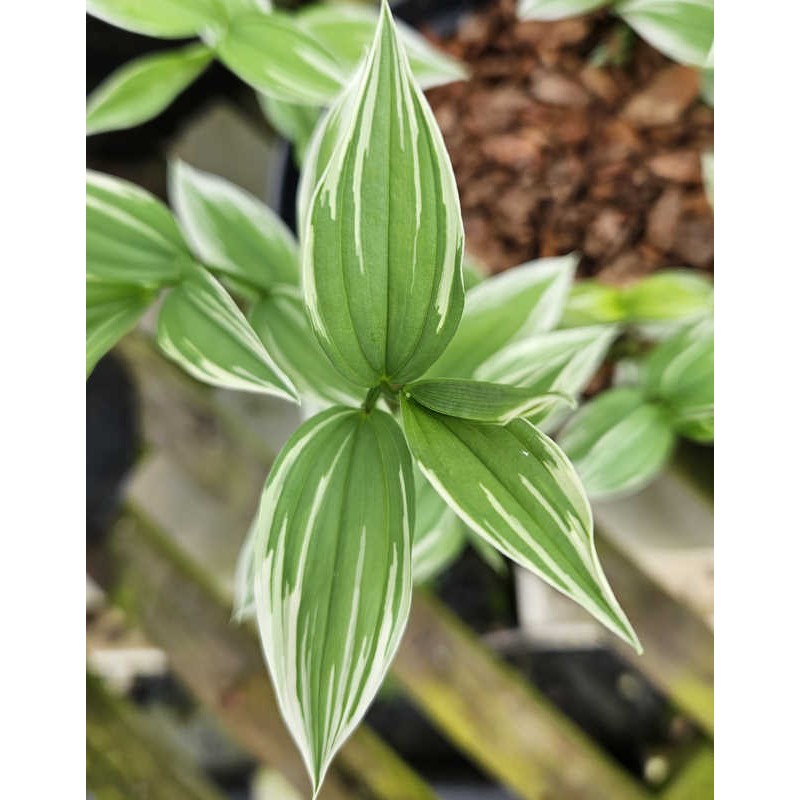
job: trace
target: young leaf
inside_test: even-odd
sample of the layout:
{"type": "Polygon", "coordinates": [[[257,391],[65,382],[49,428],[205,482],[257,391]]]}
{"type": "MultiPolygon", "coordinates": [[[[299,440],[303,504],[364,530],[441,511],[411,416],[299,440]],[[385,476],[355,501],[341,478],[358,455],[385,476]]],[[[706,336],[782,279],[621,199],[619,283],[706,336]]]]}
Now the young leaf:
{"type": "Polygon", "coordinates": [[[708,313],[713,305],[713,286],[708,278],[690,270],[662,270],[622,290],[621,300],[626,310],[626,318],[631,321],[638,322],[670,320],[682,319],[708,313]]]}
{"type": "Polygon", "coordinates": [[[411,534],[414,523],[414,481],[410,456],[397,423],[387,414],[334,407],[305,422],[288,441],[269,474],[259,509],[254,553],[255,601],[261,639],[281,712],[304,758],[316,795],[334,754],[360,721],[383,681],[406,625],[411,599],[411,534]]]}
{"type": "Polygon", "coordinates": [[[225,23],[226,16],[224,7],[220,0],[87,0],[86,5],[88,13],[113,25],[133,32],[161,38],[183,38],[193,36],[208,28],[213,28],[225,23]]]}
{"type": "MultiPolygon", "coordinates": [[[[314,328],[333,364],[352,381],[371,388],[382,380],[401,384],[422,374],[446,347],[460,319],[463,303],[462,260],[463,232],[455,180],[439,129],[425,98],[413,78],[385,1],[373,45],[351,89],[345,93],[331,116],[338,133],[331,156],[305,215],[302,258],[306,301],[314,328]]],[[[331,139],[322,131],[320,153],[331,139]]]]}
{"type": "Polygon", "coordinates": [[[298,399],[296,390],[291,381],[273,361],[237,306],[217,280],[204,270],[197,268],[188,274],[180,284],[168,294],[160,311],[157,329],[157,342],[164,352],[198,380],[217,386],[273,395],[294,401],[298,399]]]}
{"type": "Polygon", "coordinates": [[[434,376],[468,378],[473,377],[476,369],[490,357],[510,342],[552,329],[561,316],[578,260],[574,254],[562,257],[533,261],[485,280],[467,293],[461,322],[454,337],[441,357],[432,367],[430,374],[434,376]]]}
{"type": "Polygon", "coordinates": [[[648,402],[640,389],[626,387],[605,391],[585,405],[567,422],[559,437],[559,444],[574,465],[590,498],[598,498],[637,491],[650,482],[661,470],[669,458],[675,439],[668,416],[660,406],[648,402]]]}
{"type": "Polygon", "coordinates": [[[113,73],[92,93],[87,102],[86,129],[87,135],[133,127],[153,118],[170,105],[176,97],[202,73],[214,57],[205,45],[195,44],[182,49],[144,56],[128,63],[113,73]]]}
{"type": "Polygon", "coordinates": [[[612,631],[640,652],[638,639],[607,583],[595,551],[590,507],[575,470],[558,446],[526,420],[516,420],[506,426],[488,425],[436,414],[404,396],[400,397],[405,435],[423,473],[443,498],[472,529],[509,558],[533,572],[585,608],[612,631]]]}
{"type": "Polygon", "coordinates": [[[654,348],[648,355],[643,366],[643,382],[649,393],[665,403],[670,412],[673,426],[678,433],[701,442],[713,441],[714,393],[714,344],[713,319],[706,317],[680,331],[654,348]]]}
{"type": "Polygon", "coordinates": [[[462,522],[439,495],[419,470],[415,469],[414,474],[416,490],[415,499],[415,514],[416,518],[412,552],[412,573],[415,584],[429,581],[447,568],[463,550],[466,540],[462,522]]]}
{"type": "Polygon", "coordinates": [[[518,0],[517,12],[520,19],[525,20],[553,21],[588,13],[596,9],[609,4],[609,0],[518,0]]]}
{"type": "Polygon", "coordinates": [[[347,77],[335,58],[289,15],[274,10],[270,14],[252,13],[234,17],[224,34],[214,45],[218,58],[235,74],[258,91],[285,102],[317,106],[325,105],[339,92],[347,77]]]}
{"type": "Polygon", "coordinates": [[[619,322],[625,318],[626,310],[622,301],[619,290],[615,287],[592,280],[582,280],[572,285],[560,323],[560,327],[567,328],[619,322]]]}
{"type": "Polygon", "coordinates": [[[671,58],[681,63],[701,68],[707,66],[714,39],[714,17],[713,0],[623,0],[615,4],[614,11],[643,38],[653,46],[671,58]]]}
{"type": "MultiPolygon", "coordinates": [[[[591,326],[551,332],[512,343],[486,361],[476,372],[476,379],[484,381],[500,383],[529,388],[536,394],[558,392],[574,398],[580,394],[600,366],[618,332],[616,326],[591,326]]],[[[538,426],[548,430],[563,416],[557,411],[542,420],[537,420],[538,426]]]]}
{"type": "Polygon", "coordinates": [[[86,199],[86,275],[89,280],[157,286],[176,282],[192,259],[170,211],[154,196],[130,182],[87,170],[86,199]]]}
{"type": "Polygon", "coordinates": [[[560,404],[575,408],[574,398],[558,392],[538,394],[529,389],[493,383],[456,379],[422,380],[409,385],[405,389],[407,395],[423,406],[438,413],[475,421],[504,425],[516,418],[542,419],[560,404]]]}
{"type": "Polygon", "coordinates": [[[86,289],[86,371],[88,377],[101,357],[107,353],[127,332],[133,328],[140,317],[155,298],[156,292],[137,286],[129,286],[121,284],[107,284],[87,282],[86,289]]]}
{"type": "Polygon", "coordinates": [[[297,243],[288,228],[273,211],[250,194],[222,178],[192,167],[181,161],[173,161],[169,171],[169,195],[187,239],[196,256],[211,268],[240,279],[262,289],[270,289],[275,283],[299,284],[299,260],[297,243]]]}
{"type": "Polygon", "coordinates": [[[309,398],[326,404],[333,403],[351,404],[362,402],[364,395],[364,390],[348,382],[332,365],[322,349],[311,328],[299,289],[282,285],[273,289],[253,307],[249,315],[250,323],[268,351],[291,378],[304,399],[309,398]]]}
{"type": "MultiPolygon", "coordinates": [[[[367,6],[347,3],[317,3],[302,8],[298,13],[299,22],[352,73],[358,66],[372,42],[379,17],[378,11],[367,6]]],[[[412,72],[421,86],[425,89],[466,78],[467,72],[460,62],[437,49],[412,28],[399,21],[395,21],[398,36],[407,53],[412,72]]]]}

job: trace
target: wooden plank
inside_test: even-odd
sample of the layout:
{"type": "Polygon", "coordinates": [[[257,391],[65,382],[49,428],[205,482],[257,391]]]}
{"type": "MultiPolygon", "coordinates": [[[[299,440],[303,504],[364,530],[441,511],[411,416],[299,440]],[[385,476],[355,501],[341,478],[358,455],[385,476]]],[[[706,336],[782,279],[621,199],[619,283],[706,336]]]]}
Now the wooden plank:
{"type": "Polygon", "coordinates": [[[109,693],[99,678],[87,674],[86,714],[87,786],[98,800],[157,800],[223,800],[223,796],[196,768],[190,761],[173,747],[152,727],[130,703],[109,693]]]}
{"type": "MultiPolygon", "coordinates": [[[[280,717],[254,629],[234,625],[230,619],[230,603],[216,580],[203,570],[171,539],[136,512],[129,511],[117,522],[103,551],[91,554],[90,570],[94,578],[109,592],[111,599],[143,630],[151,642],[166,651],[171,667],[191,692],[214,713],[233,738],[256,757],[278,768],[306,796],[310,788],[301,758],[280,717]]],[[[323,800],[340,800],[363,796],[363,789],[368,790],[368,796],[385,800],[432,799],[436,795],[382,741],[363,726],[346,744],[320,795],[323,800]],[[350,785],[362,786],[362,792],[353,792],[350,785]]]]}

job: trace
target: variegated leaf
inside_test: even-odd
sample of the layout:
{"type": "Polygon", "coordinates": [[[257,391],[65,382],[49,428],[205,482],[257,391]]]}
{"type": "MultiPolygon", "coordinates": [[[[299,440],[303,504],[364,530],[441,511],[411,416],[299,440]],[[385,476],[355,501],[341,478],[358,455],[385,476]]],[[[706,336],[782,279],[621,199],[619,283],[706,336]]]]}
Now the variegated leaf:
{"type": "Polygon", "coordinates": [[[547,21],[558,20],[587,13],[609,4],[610,0],[518,0],[517,11],[519,18],[525,20],[534,20],[547,21]]]}
{"type": "Polygon", "coordinates": [[[101,357],[107,353],[135,324],[156,296],[156,291],[136,286],[130,286],[114,283],[110,284],[87,282],[86,289],[86,371],[88,377],[101,357]]]}
{"type": "Polygon", "coordinates": [[[346,73],[332,54],[320,44],[290,15],[277,11],[267,14],[257,12],[234,17],[219,40],[213,42],[218,58],[239,77],[258,91],[277,99],[292,103],[316,106],[325,105],[339,92],[347,77],[346,73]]]}
{"type": "Polygon", "coordinates": [[[92,171],[87,171],[86,188],[86,275],[89,280],[106,283],[136,284],[153,287],[176,282],[193,259],[169,210],[154,195],[127,181],[92,171]]]}
{"type": "MultiPolygon", "coordinates": [[[[348,3],[318,3],[303,7],[299,12],[298,18],[302,25],[351,72],[355,70],[371,44],[379,18],[377,10],[364,5],[348,3]]],[[[396,21],[398,36],[406,51],[412,71],[420,85],[425,89],[465,78],[467,73],[463,65],[457,60],[438,50],[416,31],[400,21],[396,21]]]]}
{"type": "Polygon", "coordinates": [[[415,583],[424,583],[431,580],[446,569],[460,554],[467,542],[462,522],[426,479],[419,469],[415,469],[414,474],[416,491],[415,498],[415,523],[412,554],[412,572],[415,583]]]}
{"type": "Polygon", "coordinates": [[[705,317],[681,330],[655,347],[648,355],[643,366],[643,383],[650,394],[663,402],[669,411],[674,429],[683,436],[702,442],[714,441],[714,341],[713,318],[705,317]]]}
{"type": "Polygon", "coordinates": [[[475,421],[504,425],[516,418],[524,418],[534,421],[544,418],[557,407],[563,404],[572,409],[576,405],[573,397],[557,392],[540,394],[526,388],[486,382],[444,378],[416,382],[405,387],[404,392],[421,405],[438,413],[475,421]]]}
{"type": "Polygon", "coordinates": [[[424,475],[467,525],[510,559],[532,571],[586,609],[611,630],[640,652],[638,639],[607,583],[594,548],[592,517],[588,501],[573,467],[557,445],[526,420],[515,420],[506,426],[488,425],[436,414],[402,395],[402,414],[405,436],[424,475]]]}
{"type": "Polygon", "coordinates": [[[268,351],[294,382],[303,398],[324,403],[360,404],[364,398],[364,390],[347,381],[332,365],[322,349],[310,326],[300,290],[290,286],[281,286],[273,289],[253,307],[249,315],[250,322],[268,351]]]}
{"type": "MultiPolygon", "coordinates": [[[[591,326],[556,331],[531,337],[512,343],[486,361],[475,373],[478,380],[500,383],[529,388],[536,393],[559,392],[575,398],[581,393],[600,366],[619,330],[614,326],[591,326]]],[[[564,415],[557,410],[542,420],[537,420],[537,426],[549,431],[564,415]]]]}
{"type": "Polygon", "coordinates": [[[87,99],[86,130],[87,135],[133,127],[153,118],[170,105],[176,97],[204,71],[213,58],[211,51],[203,45],[195,44],[185,48],[142,57],[128,63],[113,73],[87,99]]]}
{"type": "Polygon", "coordinates": [[[247,192],[222,178],[192,167],[181,161],[174,161],[169,167],[169,195],[187,239],[196,256],[210,268],[235,277],[262,289],[269,289],[277,283],[299,284],[299,257],[297,244],[292,234],[279,217],[263,203],[247,192]]]}
{"type": "Polygon", "coordinates": [[[422,374],[446,347],[460,319],[463,303],[462,259],[463,231],[454,176],[436,120],[412,74],[385,1],[373,45],[352,87],[344,93],[327,120],[333,120],[338,134],[332,138],[323,132],[317,159],[328,144],[333,144],[332,153],[305,214],[302,248],[304,291],[314,329],[334,365],[352,381],[369,388],[383,381],[401,384],[422,374]]]}
{"type": "Polygon", "coordinates": [[[585,405],[569,420],[559,435],[559,444],[576,468],[589,497],[594,499],[638,491],[654,479],[668,461],[675,439],[668,416],[663,408],[647,401],[642,389],[627,387],[605,391],[585,405]]]}
{"type": "Polygon", "coordinates": [[[653,46],[671,58],[681,63],[700,68],[707,67],[714,40],[714,15],[713,0],[622,0],[614,5],[614,11],[643,38],[653,46]]]}
{"type": "Polygon", "coordinates": [[[561,317],[578,259],[574,254],[562,257],[536,260],[489,278],[473,288],[467,293],[461,322],[455,335],[440,359],[431,368],[429,375],[454,378],[471,378],[484,362],[510,342],[552,329],[561,317]]]}
{"type": "Polygon", "coordinates": [[[359,722],[383,681],[406,624],[411,598],[411,538],[414,522],[414,486],[410,455],[398,425],[389,414],[334,407],[309,420],[296,431],[278,457],[267,480],[258,515],[254,552],[255,602],[262,643],[281,712],[305,760],[316,795],[333,756],[359,722]]]}
{"type": "Polygon", "coordinates": [[[86,8],[88,13],[113,25],[133,32],[161,38],[183,38],[195,35],[209,28],[217,28],[225,23],[227,16],[224,3],[219,0],[86,0],[86,8]]]}
{"type": "Polygon", "coordinates": [[[162,350],[195,378],[209,384],[238,390],[268,394],[295,401],[299,398],[291,381],[272,359],[242,313],[219,282],[203,269],[195,268],[167,295],[159,314],[157,330],[157,341],[162,350]]]}

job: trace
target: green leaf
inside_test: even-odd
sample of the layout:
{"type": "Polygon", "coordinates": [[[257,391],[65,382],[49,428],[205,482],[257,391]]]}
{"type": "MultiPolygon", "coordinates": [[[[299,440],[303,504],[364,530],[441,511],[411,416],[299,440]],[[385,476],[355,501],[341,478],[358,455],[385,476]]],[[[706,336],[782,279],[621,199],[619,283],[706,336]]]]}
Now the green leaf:
{"type": "Polygon", "coordinates": [[[189,37],[211,28],[216,28],[225,23],[226,17],[224,6],[217,0],[87,0],[86,5],[88,13],[113,25],[137,33],[163,38],[180,38],[189,37]]]}
{"type": "MultiPolygon", "coordinates": [[[[376,9],[365,6],[346,3],[321,3],[303,7],[298,14],[298,19],[314,38],[329,50],[351,74],[356,69],[372,42],[380,14],[376,9]]],[[[397,35],[407,53],[412,72],[424,89],[467,78],[467,72],[459,61],[438,50],[416,31],[400,21],[396,21],[397,35]]]]}
{"type": "Polygon", "coordinates": [[[282,12],[274,11],[269,14],[255,13],[236,16],[231,22],[225,33],[215,44],[217,56],[235,74],[258,91],[285,102],[317,106],[325,105],[339,92],[346,79],[346,74],[333,56],[290,16],[282,12]]]}
{"type": "Polygon", "coordinates": [[[177,96],[203,72],[213,58],[211,51],[203,45],[196,44],[182,49],[140,57],[128,63],[113,73],[92,93],[87,102],[86,129],[87,135],[133,127],[153,118],[169,106],[177,96]]]}
{"type": "Polygon", "coordinates": [[[186,276],[181,284],[169,292],[160,311],[157,330],[157,342],[164,352],[198,380],[217,386],[273,395],[290,400],[297,400],[297,393],[291,381],[274,362],[242,313],[218,281],[204,270],[198,268],[186,276]]]}
{"type": "Polygon", "coordinates": [[[465,252],[462,265],[465,289],[468,291],[484,281],[488,276],[486,266],[465,252]]]}
{"type": "Polygon", "coordinates": [[[516,418],[531,418],[542,419],[556,407],[564,403],[573,409],[576,405],[573,398],[561,393],[538,394],[526,388],[493,383],[456,379],[439,379],[416,382],[405,387],[406,394],[421,405],[438,413],[481,422],[504,425],[516,418]]]}
{"type": "Polygon", "coordinates": [[[414,456],[427,479],[467,525],[510,559],[530,570],[582,606],[638,651],[642,651],[638,639],[614,596],[603,573],[594,546],[591,510],[575,470],[557,445],[526,420],[516,420],[506,426],[488,425],[436,414],[403,396],[401,400],[404,430],[414,456]]]}
{"type": "Polygon", "coordinates": [[[87,278],[98,281],[145,285],[154,287],[176,282],[191,262],[191,255],[170,212],[156,197],[129,182],[87,170],[86,221],[87,278]]]}
{"type": "Polygon", "coordinates": [[[156,296],[156,292],[136,286],[87,282],[86,289],[86,370],[88,378],[99,360],[133,327],[156,296]]]}
{"type": "Polygon", "coordinates": [[[614,11],[643,38],[654,47],[676,61],[691,66],[702,68],[707,66],[714,39],[714,17],[713,0],[623,0],[614,6],[614,11]]]}
{"type": "Polygon", "coordinates": [[[298,246],[291,232],[273,211],[250,194],[224,179],[192,167],[181,161],[173,161],[169,171],[169,195],[187,239],[196,256],[210,268],[238,278],[262,289],[268,289],[277,283],[299,284],[299,263],[298,246]]]}
{"type": "Polygon", "coordinates": [[[303,398],[327,403],[360,404],[364,397],[364,390],[348,382],[332,365],[319,344],[311,328],[299,289],[287,287],[276,287],[253,308],[249,315],[250,323],[268,351],[294,382],[303,398]]]}
{"type": "Polygon", "coordinates": [[[462,257],[463,232],[456,184],[442,137],[427,101],[413,78],[404,52],[399,42],[385,1],[373,45],[353,85],[337,104],[337,136],[333,152],[313,196],[302,237],[304,289],[312,323],[326,352],[338,369],[352,381],[369,388],[383,380],[399,384],[420,376],[444,350],[459,322],[463,305],[462,257]]]}
{"type": "Polygon", "coordinates": [[[320,108],[314,106],[294,104],[279,100],[264,94],[258,93],[257,98],[262,111],[270,124],[280,135],[293,144],[295,161],[299,166],[303,162],[306,150],[322,113],[320,108]]]}
{"type": "Polygon", "coordinates": [[[429,374],[434,376],[468,378],[490,357],[510,342],[552,329],[561,317],[578,259],[573,254],[564,257],[543,259],[530,262],[487,279],[467,292],[462,320],[453,339],[440,359],[433,366],[429,374]]]}
{"type": "Polygon", "coordinates": [[[656,346],[648,355],[643,366],[643,383],[650,395],[662,401],[669,409],[674,429],[683,436],[702,442],[713,441],[714,393],[714,343],[713,318],[706,317],[682,329],[668,339],[656,346]]]}
{"type": "Polygon", "coordinates": [[[710,280],[694,271],[676,269],[661,271],[645,278],[621,291],[621,300],[626,310],[626,318],[631,321],[638,322],[685,319],[708,313],[713,305],[713,287],[710,280]]]}
{"type": "MultiPolygon", "coordinates": [[[[591,326],[551,332],[512,343],[492,357],[475,373],[478,380],[527,387],[537,394],[558,392],[574,398],[580,394],[599,368],[618,332],[616,326],[591,326]]],[[[536,421],[539,426],[550,430],[563,415],[557,411],[543,420],[536,421]]]]}
{"type": "Polygon", "coordinates": [[[642,390],[635,388],[617,388],[602,393],[581,408],[566,424],[559,437],[559,444],[574,465],[590,498],[598,498],[637,491],[654,479],[669,459],[675,440],[668,417],[662,408],[647,401],[642,390]]]}
{"type": "Polygon", "coordinates": [[[252,521],[239,552],[236,565],[234,577],[232,621],[239,623],[255,617],[255,543],[258,532],[257,523],[257,515],[252,521]]]}
{"type": "Polygon", "coordinates": [[[281,712],[304,758],[316,795],[334,754],[358,724],[383,681],[406,625],[411,599],[411,538],[414,522],[414,486],[411,459],[398,424],[387,414],[334,407],[305,422],[288,441],[269,474],[258,513],[255,549],[255,599],[261,639],[281,712]]]}
{"type": "Polygon", "coordinates": [[[521,20],[534,20],[547,21],[558,20],[588,13],[598,8],[608,5],[611,0],[518,0],[517,13],[521,20]]]}
{"type": "Polygon", "coordinates": [[[598,324],[619,322],[625,318],[626,310],[622,302],[620,292],[616,287],[592,280],[583,280],[575,283],[571,288],[560,324],[562,328],[578,327],[598,324]]]}
{"type": "Polygon", "coordinates": [[[466,543],[463,523],[439,495],[419,470],[415,469],[414,474],[416,491],[415,500],[415,523],[412,553],[412,572],[415,583],[421,584],[429,581],[445,570],[460,554],[466,543]]]}

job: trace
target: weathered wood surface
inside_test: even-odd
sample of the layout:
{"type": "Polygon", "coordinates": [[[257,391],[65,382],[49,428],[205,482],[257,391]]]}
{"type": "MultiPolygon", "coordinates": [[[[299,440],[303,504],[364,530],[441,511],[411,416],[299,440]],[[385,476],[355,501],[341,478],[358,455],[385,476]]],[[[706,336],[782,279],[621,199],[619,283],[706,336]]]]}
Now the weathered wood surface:
{"type": "MultiPolygon", "coordinates": [[[[113,602],[124,610],[154,644],[164,649],[174,672],[201,703],[211,710],[239,745],[263,761],[276,767],[306,796],[311,789],[298,752],[280,718],[254,629],[231,623],[229,601],[211,576],[204,572],[181,547],[139,514],[128,512],[116,523],[102,552],[90,554],[90,570],[97,581],[107,589],[113,602]]],[[[323,800],[341,800],[366,796],[388,800],[434,799],[434,793],[379,739],[363,725],[345,746],[320,795],[323,800]]]]}
{"type": "Polygon", "coordinates": [[[111,694],[97,677],[87,675],[86,738],[87,786],[98,800],[223,800],[223,795],[196,769],[194,765],[172,746],[126,701],[111,694]]]}
{"type": "MultiPolygon", "coordinates": [[[[545,790],[564,798],[645,797],[642,786],[627,776],[566,719],[494,657],[472,635],[427,598],[416,598],[408,631],[394,670],[412,697],[441,730],[489,772],[525,798],[540,798],[545,790]],[[449,653],[445,660],[461,669],[453,677],[442,670],[442,646],[449,653]],[[488,703],[475,703],[477,695],[492,697],[488,703]],[[432,630],[447,644],[437,644],[432,630]],[[496,704],[495,697],[508,698],[496,704]]],[[[181,480],[202,484],[226,510],[227,525],[209,509],[218,504],[207,499],[201,502],[209,507],[199,515],[209,522],[206,540],[225,540],[230,551],[227,555],[219,551],[205,565],[210,569],[215,561],[217,575],[229,573],[234,555],[255,506],[256,497],[276,446],[264,447],[263,438],[255,435],[251,420],[227,405],[218,414],[219,399],[164,362],[144,339],[133,338],[123,348],[135,372],[144,401],[144,426],[147,439],[186,473],[181,480]],[[199,415],[215,443],[215,457],[201,458],[205,442],[192,443],[199,437],[181,435],[178,420],[199,415]]],[[[665,624],[673,626],[677,641],[685,624],[692,633],[691,615],[611,548],[605,547],[603,556],[623,604],[629,609],[644,602],[634,623],[652,654],[640,663],[644,670],[669,692],[675,689],[682,706],[707,724],[706,686],[710,685],[706,659],[711,632],[694,631],[697,641],[673,651],[665,643],[665,624]]],[[[147,502],[166,473],[178,474],[163,462],[148,479],[139,475],[133,485],[133,496],[164,526],[173,513],[147,502]]],[[[193,553],[201,561],[208,555],[193,553]]]]}

